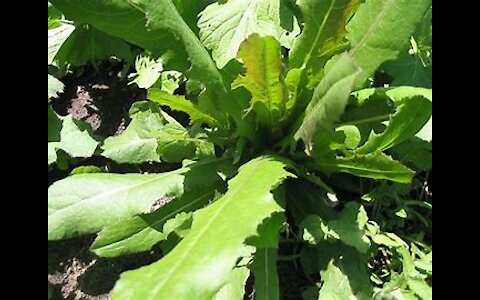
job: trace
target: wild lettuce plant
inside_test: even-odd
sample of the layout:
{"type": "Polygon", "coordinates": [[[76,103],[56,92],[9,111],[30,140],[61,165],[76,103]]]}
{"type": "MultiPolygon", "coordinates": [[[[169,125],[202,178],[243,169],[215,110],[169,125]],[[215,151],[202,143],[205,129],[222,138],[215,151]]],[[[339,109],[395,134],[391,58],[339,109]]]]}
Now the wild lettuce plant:
{"type": "MultiPolygon", "coordinates": [[[[255,278],[256,299],[281,299],[277,270],[277,247],[286,232],[293,232],[304,246],[300,255],[305,272],[320,275],[321,282],[305,291],[304,299],[356,299],[416,297],[431,299],[431,248],[407,241],[390,231],[377,206],[402,200],[417,174],[432,167],[416,154],[431,152],[432,89],[414,85],[374,87],[375,73],[387,63],[398,72],[395,61],[407,52],[431,9],[431,0],[224,0],[52,0],[53,5],[78,26],[86,26],[144,48],[149,55],[138,59],[136,81],[149,88],[147,101],[136,102],[130,110],[131,122],[123,134],[103,140],[96,152],[118,163],[135,164],[147,162],[182,164],[177,170],[156,174],[117,174],[105,173],[72,175],[51,185],[48,192],[48,239],[58,240],[91,234],[98,234],[90,250],[102,257],[114,257],[147,251],[157,244],[169,243],[170,247],[164,247],[165,256],[151,265],[123,273],[112,293],[113,299],[243,299],[244,286],[251,272],[255,278]],[[400,268],[390,269],[387,277],[374,270],[371,259],[380,252],[398,257],[400,268]],[[348,199],[337,191],[356,180],[372,188],[359,190],[362,197],[348,199]],[[165,111],[165,107],[189,115],[188,127],[165,111]],[[381,200],[393,196],[384,190],[398,187],[395,200],[381,200]],[[180,84],[186,86],[184,96],[174,92],[180,84]]],[[[78,145],[86,149],[79,156],[93,155],[98,142],[69,137],[66,129],[57,144],[49,144],[49,165],[56,160],[50,157],[50,146],[73,154],[78,145]]],[[[394,213],[414,215],[415,207],[403,205],[394,213]]],[[[49,109],[49,139],[51,118],[64,126],[74,121],[56,118],[49,109]]],[[[401,76],[411,76],[407,68],[401,76]]]]}

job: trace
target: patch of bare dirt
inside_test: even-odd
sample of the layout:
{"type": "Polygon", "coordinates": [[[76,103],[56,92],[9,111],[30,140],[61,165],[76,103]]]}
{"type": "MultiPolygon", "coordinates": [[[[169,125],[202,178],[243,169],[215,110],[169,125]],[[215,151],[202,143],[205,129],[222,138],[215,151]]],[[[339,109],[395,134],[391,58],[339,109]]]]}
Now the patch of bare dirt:
{"type": "Polygon", "coordinates": [[[104,62],[99,68],[101,73],[91,66],[76,69],[61,80],[65,85],[65,91],[56,100],[52,101],[52,107],[59,114],[64,116],[70,114],[77,119],[85,121],[90,124],[96,134],[105,137],[117,135],[124,131],[129,121],[128,111],[133,103],[140,100],[144,100],[146,96],[145,90],[140,89],[135,85],[129,85],[126,79],[122,78],[123,64],[112,64],[108,62],[104,62]]]}
{"type": "Polygon", "coordinates": [[[99,258],[88,250],[95,237],[89,237],[79,238],[63,241],[48,243],[48,282],[54,289],[53,299],[82,300],[106,300],[110,299],[110,293],[119,277],[122,272],[129,270],[136,269],[142,266],[150,264],[158,260],[162,256],[161,251],[154,251],[111,259],[99,258]]]}

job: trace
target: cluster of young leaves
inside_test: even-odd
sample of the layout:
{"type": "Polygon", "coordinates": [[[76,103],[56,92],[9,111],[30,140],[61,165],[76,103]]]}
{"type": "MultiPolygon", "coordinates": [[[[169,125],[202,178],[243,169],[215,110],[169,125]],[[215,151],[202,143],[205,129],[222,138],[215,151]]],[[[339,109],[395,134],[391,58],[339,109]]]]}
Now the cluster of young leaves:
{"type": "Polygon", "coordinates": [[[158,174],[77,174],[56,182],[48,188],[48,240],[59,240],[87,234],[98,234],[90,249],[101,257],[113,257],[146,251],[160,243],[166,256],[151,265],[122,274],[112,293],[113,299],[243,299],[244,286],[250,273],[254,274],[256,299],[281,299],[276,265],[281,233],[286,227],[299,228],[299,242],[303,244],[301,259],[306,274],[320,274],[321,281],[304,292],[304,299],[415,299],[431,299],[431,248],[425,238],[398,231],[407,224],[427,221],[415,208],[431,209],[430,202],[405,198],[420,173],[431,169],[431,141],[432,89],[423,80],[411,79],[411,69],[398,67],[410,45],[415,59],[431,57],[431,49],[417,46],[431,43],[425,35],[431,34],[431,0],[300,0],[296,1],[262,0],[195,1],[177,0],[150,1],[98,0],[51,0],[57,8],[80,27],[108,34],[109,38],[143,47],[146,52],[137,58],[132,82],[148,90],[148,101],[136,102],[130,111],[131,123],[121,135],[100,142],[88,140],[88,131],[69,117],[59,117],[49,108],[49,162],[57,160],[50,148],[75,156],[101,155],[118,163],[137,164],[146,162],[183,163],[180,169],[158,174]],[[371,188],[360,192],[357,199],[343,199],[340,195],[352,178],[369,184],[371,188]],[[183,126],[163,110],[165,106],[189,115],[190,126],[183,126]],[[390,85],[375,88],[376,72],[387,71],[395,78],[390,85]],[[393,261],[379,266],[373,260],[380,255],[393,261]],[[174,94],[180,85],[185,85],[185,95],[174,94]],[[75,143],[81,144],[83,152],[79,153],[75,143]],[[381,214],[382,208],[395,214],[381,214]]]}

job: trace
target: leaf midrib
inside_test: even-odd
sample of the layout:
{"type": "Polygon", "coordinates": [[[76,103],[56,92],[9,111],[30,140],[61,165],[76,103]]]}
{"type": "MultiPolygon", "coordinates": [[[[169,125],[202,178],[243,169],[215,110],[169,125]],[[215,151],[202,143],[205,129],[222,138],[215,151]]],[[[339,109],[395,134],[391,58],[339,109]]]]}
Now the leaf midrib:
{"type": "MultiPolygon", "coordinates": [[[[372,169],[356,167],[352,167],[351,165],[341,163],[339,164],[325,163],[321,163],[318,165],[325,167],[339,167],[343,168],[347,170],[355,170],[371,172],[377,174],[393,174],[395,175],[411,174],[407,171],[392,171],[384,170],[372,169]]],[[[337,160],[342,161],[341,157],[337,160]]],[[[346,162],[348,162],[348,159],[346,159],[346,162]]]]}
{"type": "MultiPolygon", "coordinates": [[[[243,182],[243,183],[237,186],[232,190],[231,190],[224,196],[228,196],[225,201],[221,205],[201,230],[193,239],[188,248],[185,250],[180,258],[176,260],[176,263],[172,267],[168,273],[163,275],[167,279],[160,284],[156,286],[152,293],[150,293],[151,297],[148,298],[153,300],[158,291],[162,289],[171,279],[171,275],[177,271],[178,267],[182,265],[184,261],[190,254],[193,248],[195,247],[199,240],[202,240],[204,235],[208,231],[212,224],[223,211],[228,204],[232,201],[233,197],[231,196],[236,194],[243,189],[244,185],[248,183],[243,182]]],[[[254,175],[259,167],[257,164],[249,173],[248,175],[254,175]]],[[[248,178],[252,176],[248,176],[244,175],[248,178]]]]}
{"type": "Polygon", "coordinates": [[[364,36],[363,37],[351,51],[351,55],[354,56],[358,53],[357,52],[361,50],[368,41],[373,33],[377,30],[380,25],[380,23],[384,20],[385,16],[391,8],[395,3],[396,0],[386,0],[388,1],[384,7],[380,14],[378,14],[373,23],[368,29],[364,36]]]}
{"type": "Polygon", "coordinates": [[[302,68],[305,69],[310,62],[312,58],[314,50],[316,49],[322,35],[325,27],[330,16],[332,12],[337,0],[332,0],[329,8],[322,22],[322,24],[318,24],[317,20],[315,18],[314,20],[317,25],[320,25],[319,31],[317,33],[313,44],[307,55],[306,59],[302,68]]]}

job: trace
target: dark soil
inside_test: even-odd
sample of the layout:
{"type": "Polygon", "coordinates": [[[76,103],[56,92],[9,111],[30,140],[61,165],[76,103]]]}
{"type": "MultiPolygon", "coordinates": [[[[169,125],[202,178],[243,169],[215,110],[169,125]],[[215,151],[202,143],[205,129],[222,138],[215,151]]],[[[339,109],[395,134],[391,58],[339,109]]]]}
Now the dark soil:
{"type": "Polygon", "coordinates": [[[133,103],[140,100],[144,100],[146,96],[146,92],[135,85],[127,85],[127,81],[122,78],[122,74],[123,64],[104,62],[98,67],[103,72],[98,72],[94,67],[88,66],[74,70],[73,72],[62,79],[65,85],[65,90],[58,99],[52,101],[52,107],[59,114],[64,116],[70,114],[77,119],[85,121],[91,125],[95,134],[105,137],[117,135],[124,131],[129,121],[128,111],[133,103]]]}
{"type": "MultiPolygon", "coordinates": [[[[303,299],[302,294],[308,287],[316,285],[315,284],[320,278],[308,278],[302,268],[299,257],[298,259],[292,260],[278,261],[277,266],[279,275],[279,279],[281,300],[296,300],[303,299]]],[[[281,243],[279,247],[279,257],[290,257],[297,256],[300,252],[299,243],[281,243]]]]}
{"type": "Polygon", "coordinates": [[[107,259],[95,257],[88,249],[93,241],[94,237],[87,237],[57,242],[48,242],[48,283],[54,288],[53,299],[90,300],[103,300],[110,299],[109,294],[122,272],[138,268],[156,261],[161,257],[160,251],[155,251],[112,259],[107,259]]]}

